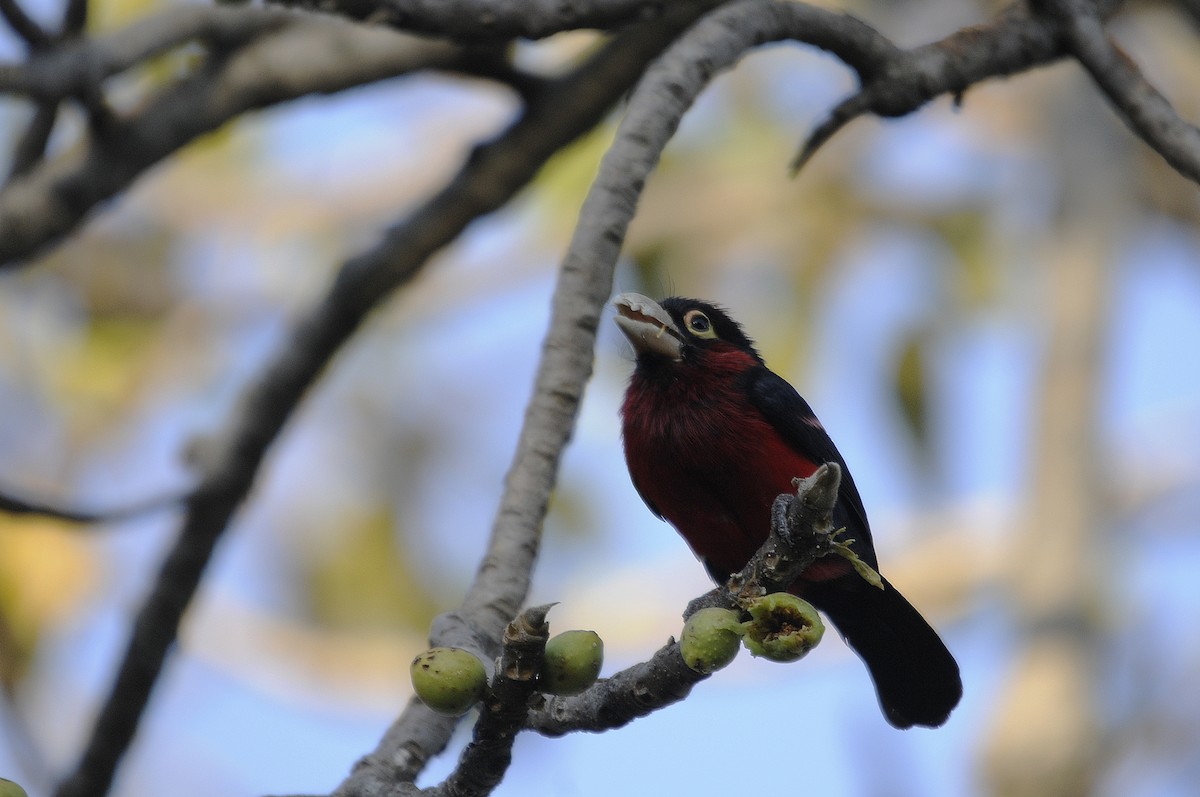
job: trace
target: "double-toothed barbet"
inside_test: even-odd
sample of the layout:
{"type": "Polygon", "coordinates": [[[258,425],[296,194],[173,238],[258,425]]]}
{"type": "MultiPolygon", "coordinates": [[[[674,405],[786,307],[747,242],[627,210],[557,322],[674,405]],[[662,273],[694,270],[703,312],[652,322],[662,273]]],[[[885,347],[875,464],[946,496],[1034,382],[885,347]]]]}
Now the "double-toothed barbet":
{"type": "MultiPolygon", "coordinates": [[[[787,381],[769,370],[742,328],[719,308],[705,301],[675,297],[659,302],[627,292],[616,298],[616,323],[635,348],[637,360],[622,407],[624,451],[633,484],[652,512],[675,526],[718,584],[743,567],[768,537],[774,497],[793,490],[793,478],[810,476],[821,463],[837,462],[843,471],[834,514],[835,527],[845,527],[855,553],[875,570],[879,569],[863,504],[845,461],[807,403],[787,381]]],[[[921,614],[884,578],[882,590],[866,582],[842,556],[826,556],[805,569],[789,589],[820,609],[867,665],[887,722],[898,728],[942,725],[961,698],[962,688],[957,662],[921,614]]]]}

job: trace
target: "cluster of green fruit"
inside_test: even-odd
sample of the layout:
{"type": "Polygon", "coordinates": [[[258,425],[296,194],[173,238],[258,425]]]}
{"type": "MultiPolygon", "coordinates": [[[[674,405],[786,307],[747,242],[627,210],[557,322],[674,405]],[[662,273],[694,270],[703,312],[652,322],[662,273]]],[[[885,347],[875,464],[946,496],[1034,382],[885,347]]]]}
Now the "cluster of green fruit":
{"type": "MultiPolygon", "coordinates": [[[[687,667],[707,675],[731,663],[743,643],[753,655],[784,662],[798,660],[820,641],[825,628],[814,607],[790,593],[778,593],[757,598],[745,608],[751,618],[743,623],[738,612],[720,608],[703,608],[687,620],[680,638],[680,651],[687,667]]],[[[411,663],[410,672],[415,694],[427,707],[440,714],[456,717],[466,712],[484,697],[489,682],[483,663],[470,651],[453,647],[437,647],[419,654],[411,663]]],[[[597,680],[603,661],[603,641],[594,631],[573,630],[556,635],[546,643],[543,664],[536,677],[538,690],[546,694],[571,695],[582,693],[597,680]]]]}
{"type": "MultiPolygon", "coordinates": [[[[439,647],[421,653],[411,663],[410,672],[415,694],[427,707],[440,714],[457,717],[467,711],[484,696],[487,688],[487,674],[481,661],[469,651],[452,647],[439,647]]],[[[542,666],[537,675],[537,688],[545,694],[574,695],[584,691],[596,681],[603,663],[603,641],[594,631],[572,630],[557,635],[547,642],[542,666]]]]}
{"type": "Polygon", "coordinates": [[[794,661],[802,657],[820,641],[824,631],[823,623],[812,605],[789,593],[775,593],[754,599],[746,608],[751,618],[743,623],[737,611],[713,607],[699,610],[687,620],[680,638],[680,652],[688,668],[700,673],[709,674],[729,665],[736,656],[742,644],[754,655],[780,662],[794,661]]]}

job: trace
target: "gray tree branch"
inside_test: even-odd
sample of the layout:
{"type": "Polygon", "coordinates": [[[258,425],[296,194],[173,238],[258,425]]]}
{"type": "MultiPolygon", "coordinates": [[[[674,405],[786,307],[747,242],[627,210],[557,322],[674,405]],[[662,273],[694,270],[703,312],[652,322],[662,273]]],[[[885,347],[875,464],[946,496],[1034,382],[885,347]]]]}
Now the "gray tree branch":
{"type": "Polygon", "coordinates": [[[1060,59],[1064,54],[1058,30],[1042,16],[1031,13],[1024,2],[1014,2],[986,23],[959,30],[938,41],[906,50],[894,47],[883,63],[866,72],[858,70],[862,85],[859,91],[839,103],[809,135],[792,161],[791,170],[795,174],[838,132],[854,119],[870,114],[886,117],[896,117],[912,113],[934,98],[947,94],[960,97],[972,86],[989,79],[1013,75],[1060,59]]]}
{"type": "MultiPolygon", "coordinates": [[[[667,5],[660,0],[278,0],[281,4],[331,13],[387,25],[411,32],[448,37],[460,42],[486,43],[511,40],[516,38],[541,39],[567,30],[588,29],[611,30],[625,25],[658,19],[665,13],[667,5]]],[[[716,6],[725,0],[712,0],[704,5],[716,6]]]]}
{"type": "Polygon", "coordinates": [[[6,490],[0,492],[0,511],[16,515],[36,515],[81,524],[92,524],[116,521],[153,511],[180,505],[184,499],[177,496],[164,497],[141,501],[116,508],[100,510],[63,506],[47,501],[22,497],[6,490]]]}
{"type": "MultiPolygon", "coordinates": [[[[329,19],[307,19],[279,9],[255,18],[246,45],[211,57],[206,67],[156,96],[129,117],[116,118],[102,129],[92,129],[83,145],[38,166],[0,191],[0,267],[12,265],[72,231],[97,205],[124,190],[147,169],[201,135],[248,111],[314,93],[329,93],[422,69],[450,66],[463,57],[463,50],[455,45],[329,19]]],[[[179,40],[163,32],[136,38],[142,55],[179,40]]],[[[81,78],[53,84],[46,96],[78,90],[88,82],[81,78]]],[[[134,57],[132,50],[121,50],[120,66],[134,57]]],[[[103,75],[116,61],[106,60],[103,75]]]]}
{"type": "MultiPolygon", "coordinates": [[[[685,618],[707,605],[737,610],[747,598],[784,590],[797,579],[798,574],[820,557],[833,554],[833,508],[836,504],[842,471],[836,463],[827,463],[798,485],[796,494],[778,496],[769,536],[752,559],[723,585],[689,603],[685,618]]],[[[557,736],[577,731],[597,732],[614,729],[686,698],[694,685],[709,677],[687,668],[680,654],[678,644],[673,638],[649,659],[602,680],[580,695],[567,697],[547,696],[530,713],[526,727],[544,735],[557,736]]]]}
{"type": "Polygon", "coordinates": [[[15,0],[0,0],[0,14],[12,30],[32,48],[37,49],[48,45],[51,40],[50,34],[35,20],[27,14],[22,6],[15,0]]]}
{"type": "Polygon", "coordinates": [[[265,32],[304,20],[306,16],[282,9],[241,9],[218,6],[186,5],[169,8],[111,33],[65,42],[54,48],[39,50],[24,62],[0,64],[0,92],[23,95],[39,100],[57,100],[95,88],[105,79],[188,42],[197,41],[221,50],[235,47],[265,32]]]}
{"type": "Polygon", "coordinates": [[[1200,129],[1181,118],[1166,98],[1144,77],[1134,61],[1113,42],[1104,29],[1103,21],[1094,4],[1080,0],[1054,0],[1046,4],[1051,15],[1061,20],[1070,52],[1084,67],[1132,132],[1165,159],[1176,171],[1195,182],[1200,182],[1200,129]]]}

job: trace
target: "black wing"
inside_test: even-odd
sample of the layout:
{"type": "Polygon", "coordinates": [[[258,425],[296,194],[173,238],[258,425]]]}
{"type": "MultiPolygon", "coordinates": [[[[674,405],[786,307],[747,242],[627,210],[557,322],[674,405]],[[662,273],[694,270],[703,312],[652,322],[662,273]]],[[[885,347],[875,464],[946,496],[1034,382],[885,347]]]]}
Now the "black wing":
{"type": "MultiPolygon", "coordinates": [[[[936,727],[943,724],[962,696],[962,683],[957,663],[940,638],[918,611],[888,581],[880,591],[853,574],[830,581],[808,585],[803,596],[827,614],[849,645],[861,656],[870,671],[885,717],[894,727],[905,728],[917,725],[936,727]]],[[[747,375],[750,400],[792,448],[815,464],[832,461],[842,466],[842,480],[833,522],[846,526],[857,555],[878,570],[863,504],[845,462],[806,401],[783,379],[762,366],[747,375]]]]}
{"type": "Polygon", "coordinates": [[[807,402],[786,380],[763,366],[750,369],[746,376],[746,388],[751,402],[792,448],[816,465],[831,462],[837,462],[842,470],[838,505],[835,509],[835,523],[847,526],[847,536],[856,540],[855,550],[871,567],[878,568],[865,509],[852,476],[842,456],[807,402]]]}

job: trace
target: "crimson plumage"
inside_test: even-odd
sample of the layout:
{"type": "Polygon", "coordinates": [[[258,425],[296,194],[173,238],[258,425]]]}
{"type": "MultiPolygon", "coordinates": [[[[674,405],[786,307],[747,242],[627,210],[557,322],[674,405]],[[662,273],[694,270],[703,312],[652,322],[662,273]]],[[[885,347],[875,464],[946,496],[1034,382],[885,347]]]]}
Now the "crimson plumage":
{"type": "MultiPolygon", "coordinates": [[[[632,482],[651,510],[677,529],[717,582],[741,568],[768,536],[773,498],[792,489],[792,478],[809,476],[821,462],[838,462],[843,474],[834,520],[846,529],[856,554],[875,569],[879,569],[863,504],[846,464],[806,401],[784,380],[769,370],[740,326],[718,307],[703,301],[674,297],[659,303],[637,294],[624,294],[616,299],[616,322],[637,350],[637,363],[622,406],[624,448],[632,482]]],[[[825,557],[806,569],[790,589],[822,610],[869,668],[885,716],[895,727],[940,726],[959,701],[962,689],[957,663],[929,624],[885,578],[882,591],[866,583],[841,557],[825,557]]]]}

